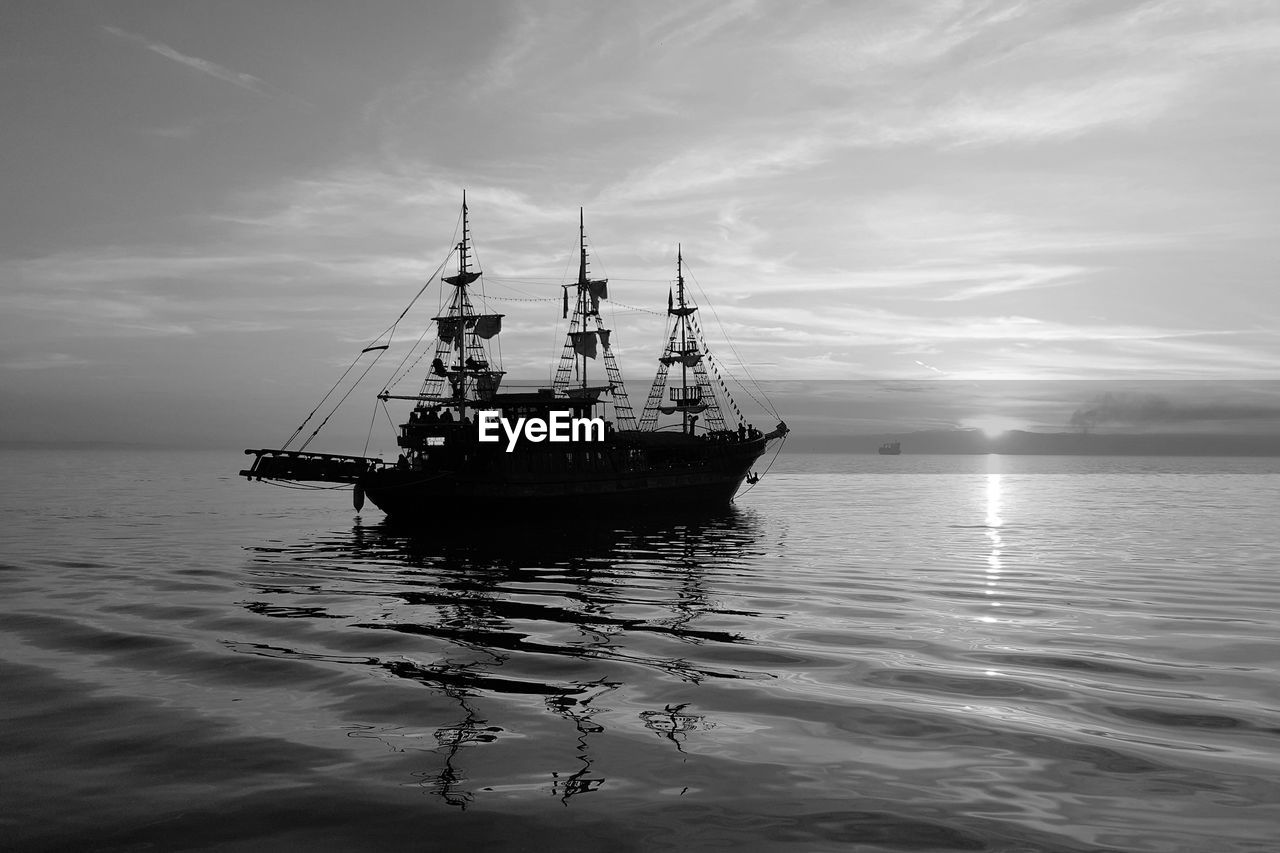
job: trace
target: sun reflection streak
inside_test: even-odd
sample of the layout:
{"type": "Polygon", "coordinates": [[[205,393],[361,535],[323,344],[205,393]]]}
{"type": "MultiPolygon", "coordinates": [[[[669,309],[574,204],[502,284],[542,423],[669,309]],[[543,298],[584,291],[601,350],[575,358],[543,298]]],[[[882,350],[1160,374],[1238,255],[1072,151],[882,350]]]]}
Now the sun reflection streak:
{"type": "MultiPolygon", "coordinates": [[[[986,581],[985,595],[995,596],[1003,565],[1001,558],[1004,542],[999,529],[1004,524],[1001,516],[1002,490],[1002,477],[1000,473],[988,470],[986,488],[986,501],[985,534],[989,541],[989,552],[987,556],[986,581]]],[[[991,607],[999,607],[1001,602],[991,601],[991,607]]],[[[998,457],[991,457],[995,460],[995,467],[998,467],[998,457]]],[[[993,464],[989,461],[989,469],[993,464]]]]}
{"type": "Polygon", "coordinates": [[[1002,487],[1002,474],[989,472],[987,476],[986,497],[986,515],[985,522],[988,528],[997,528],[1003,525],[1003,520],[1000,515],[1001,509],[1002,487]]]}

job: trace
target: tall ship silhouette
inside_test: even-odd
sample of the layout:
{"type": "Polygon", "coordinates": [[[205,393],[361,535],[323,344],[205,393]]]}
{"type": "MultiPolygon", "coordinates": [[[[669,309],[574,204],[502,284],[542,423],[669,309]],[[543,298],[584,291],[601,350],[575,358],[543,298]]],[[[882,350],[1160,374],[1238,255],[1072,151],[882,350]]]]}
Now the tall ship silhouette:
{"type": "MultiPolygon", "coordinates": [[[[767,433],[749,423],[727,386],[730,375],[708,348],[685,279],[682,252],[677,248],[676,278],[667,298],[668,333],[646,401],[637,415],[631,405],[600,308],[608,296],[608,281],[589,277],[585,228],[580,210],[578,281],[563,286],[563,314],[570,322],[558,366],[550,386],[505,390],[497,342],[506,315],[476,309],[476,295],[484,307],[482,271],[475,267],[467,206],[464,194],[460,240],[451,253],[457,272],[433,276],[418,297],[439,279],[445,309],[433,319],[434,339],[413,348],[377,396],[384,407],[391,401],[410,405],[407,419],[397,427],[398,459],[315,452],[307,449],[334,412],[320,415],[327,402],[338,396],[334,411],[354,388],[339,396],[342,378],[281,448],[245,450],[254,462],[240,473],[248,479],[294,485],[321,484],[351,487],[357,511],[369,500],[394,520],[426,520],[448,514],[510,511],[536,513],[572,510],[662,510],[675,507],[727,505],[745,484],[750,489],[760,478],[752,469],[774,441],[778,451],[789,430],[781,419],[767,433]],[[392,393],[423,361],[429,365],[414,394],[392,393]],[[592,362],[603,362],[603,376],[589,379],[592,362]]],[[[369,353],[375,364],[389,349],[396,324],[361,352],[347,374],[369,353]]],[[[776,416],[762,391],[751,398],[776,416]]]]}

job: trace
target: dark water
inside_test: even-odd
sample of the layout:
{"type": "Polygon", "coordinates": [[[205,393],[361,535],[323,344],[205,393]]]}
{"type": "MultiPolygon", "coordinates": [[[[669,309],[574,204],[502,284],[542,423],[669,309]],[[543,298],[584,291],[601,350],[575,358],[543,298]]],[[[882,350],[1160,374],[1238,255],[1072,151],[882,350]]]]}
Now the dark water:
{"type": "Polygon", "coordinates": [[[518,527],[478,509],[443,508],[431,536],[388,529],[375,509],[356,519],[345,492],[289,491],[236,479],[237,454],[6,452],[0,561],[2,711],[0,844],[15,849],[898,850],[1274,852],[1280,836],[1280,531],[1280,460],[789,456],[730,513],[679,522],[518,527]]]}

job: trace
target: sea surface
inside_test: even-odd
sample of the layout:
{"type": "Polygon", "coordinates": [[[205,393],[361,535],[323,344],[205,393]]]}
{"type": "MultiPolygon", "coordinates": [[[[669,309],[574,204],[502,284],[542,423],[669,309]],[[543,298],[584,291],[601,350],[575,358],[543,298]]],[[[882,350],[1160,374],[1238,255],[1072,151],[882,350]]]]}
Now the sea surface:
{"type": "Polygon", "coordinates": [[[422,532],[389,528],[376,508],[355,514],[348,491],[288,490],[235,477],[246,458],[236,453],[4,451],[0,564],[0,848],[20,850],[401,850],[1158,851],[1274,853],[1280,831],[1280,459],[784,455],[729,512],[661,521],[603,517],[526,525],[475,506],[443,506],[422,532]]]}

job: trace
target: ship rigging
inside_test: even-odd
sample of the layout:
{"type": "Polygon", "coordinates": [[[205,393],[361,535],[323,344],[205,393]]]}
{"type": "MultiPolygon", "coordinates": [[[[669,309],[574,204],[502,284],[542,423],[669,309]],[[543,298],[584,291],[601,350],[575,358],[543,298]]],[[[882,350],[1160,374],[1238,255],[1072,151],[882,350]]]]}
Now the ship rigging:
{"type": "MultiPolygon", "coordinates": [[[[682,247],[677,247],[677,276],[667,302],[668,334],[646,402],[638,415],[633,411],[600,307],[609,297],[607,279],[590,278],[584,218],[580,210],[577,282],[563,286],[563,310],[569,325],[559,363],[549,388],[505,390],[498,340],[506,314],[476,309],[471,288],[484,285],[471,242],[469,212],[464,195],[460,241],[455,245],[457,271],[438,277],[445,294],[442,311],[432,319],[435,336],[425,349],[411,349],[377,397],[383,406],[392,399],[414,404],[396,435],[400,456],[393,464],[371,456],[315,453],[306,449],[333,414],[332,410],[297,448],[290,449],[354,367],[349,370],[281,448],[246,450],[255,460],[241,474],[250,479],[297,485],[333,484],[353,487],[357,511],[366,497],[394,519],[426,520],[442,509],[478,501],[492,507],[531,511],[562,510],[572,506],[654,510],[677,506],[727,504],[743,484],[760,480],[751,468],[774,441],[778,451],[789,430],[782,421],[767,434],[748,424],[708,348],[687,290],[682,247]],[[521,424],[526,442],[494,443],[479,425],[497,420],[521,424]],[[429,366],[416,394],[392,394],[392,387],[429,356],[429,366]],[[600,422],[600,429],[559,439],[546,425],[566,420],[600,422]],[[605,375],[600,384],[589,384],[589,361],[602,360],[605,375]]],[[[391,347],[391,338],[408,307],[393,325],[360,353],[375,353],[373,364],[391,347]]],[[[338,399],[334,412],[350,394],[354,385],[338,399]]]]}

